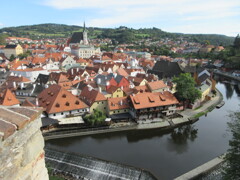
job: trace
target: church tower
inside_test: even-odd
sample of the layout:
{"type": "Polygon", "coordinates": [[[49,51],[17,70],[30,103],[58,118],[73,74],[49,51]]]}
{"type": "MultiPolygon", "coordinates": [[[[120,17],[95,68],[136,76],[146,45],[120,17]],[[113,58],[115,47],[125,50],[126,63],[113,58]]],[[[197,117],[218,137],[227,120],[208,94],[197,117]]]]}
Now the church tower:
{"type": "Polygon", "coordinates": [[[83,45],[89,45],[88,39],[87,36],[87,32],[85,24],[85,23],[84,21],[83,34],[83,45]]]}

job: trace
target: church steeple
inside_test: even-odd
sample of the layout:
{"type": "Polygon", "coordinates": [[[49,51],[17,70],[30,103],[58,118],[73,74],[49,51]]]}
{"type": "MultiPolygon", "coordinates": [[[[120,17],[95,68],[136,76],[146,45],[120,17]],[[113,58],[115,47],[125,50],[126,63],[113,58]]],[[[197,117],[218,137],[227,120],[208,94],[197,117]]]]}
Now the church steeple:
{"type": "Polygon", "coordinates": [[[83,32],[87,31],[86,30],[85,22],[84,20],[83,32]]]}
{"type": "Polygon", "coordinates": [[[88,45],[89,44],[87,34],[85,23],[85,22],[84,20],[83,33],[83,43],[84,45],[88,45]]]}

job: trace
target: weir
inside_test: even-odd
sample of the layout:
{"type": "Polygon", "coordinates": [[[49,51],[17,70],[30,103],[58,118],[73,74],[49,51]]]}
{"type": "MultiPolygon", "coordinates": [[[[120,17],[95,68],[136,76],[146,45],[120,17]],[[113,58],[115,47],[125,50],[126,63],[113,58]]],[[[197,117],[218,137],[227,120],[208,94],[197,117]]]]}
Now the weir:
{"type": "Polygon", "coordinates": [[[121,179],[119,180],[146,180],[144,179],[152,180],[156,180],[156,178],[149,172],[145,170],[112,162],[106,161],[91,157],[64,152],[51,149],[47,147],[45,150],[45,159],[47,164],[51,167],[54,172],[69,176],[76,179],[95,180],[121,179]]]}

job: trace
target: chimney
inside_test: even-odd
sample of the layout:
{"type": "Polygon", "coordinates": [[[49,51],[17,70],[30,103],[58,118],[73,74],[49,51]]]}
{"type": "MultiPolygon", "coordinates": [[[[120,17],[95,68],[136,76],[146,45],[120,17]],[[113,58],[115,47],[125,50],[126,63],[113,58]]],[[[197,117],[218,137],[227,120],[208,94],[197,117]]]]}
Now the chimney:
{"type": "Polygon", "coordinates": [[[13,85],[13,87],[16,88],[16,82],[14,80],[13,85]]]}
{"type": "Polygon", "coordinates": [[[36,105],[38,108],[39,105],[38,98],[36,98],[36,105]]]}
{"type": "Polygon", "coordinates": [[[99,92],[102,93],[102,89],[103,88],[99,87],[99,92]]]}

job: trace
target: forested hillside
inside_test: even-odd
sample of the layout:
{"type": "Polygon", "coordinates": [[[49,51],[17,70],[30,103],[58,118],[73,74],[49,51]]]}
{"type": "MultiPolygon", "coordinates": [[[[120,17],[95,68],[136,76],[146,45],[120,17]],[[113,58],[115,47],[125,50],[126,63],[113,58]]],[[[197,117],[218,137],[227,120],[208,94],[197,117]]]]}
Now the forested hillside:
{"type": "MultiPolygon", "coordinates": [[[[133,29],[122,26],[114,29],[106,28],[101,28],[91,27],[87,28],[90,38],[110,38],[120,43],[131,43],[137,40],[150,38],[153,40],[159,40],[163,38],[169,38],[173,40],[185,39],[186,40],[200,43],[204,43],[207,39],[212,45],[222,45],[227,46],[233,44],[234,37],[229,37],[224,35],[208,34],[189,34],[173,33],[169,33],[157,28],[149,28],[133,29]]],[[[8,36],[27,37],[34,39],[45,38],[68,37],[74,32],[79,31],[83,31],[81,26],[58,24],[40,24],[38,25],[34,25],[14,27],[9,27],[0,29],[0,34],[4,33],[8,35],[8,36]]]]}

